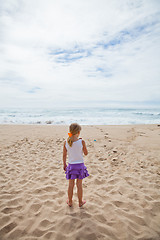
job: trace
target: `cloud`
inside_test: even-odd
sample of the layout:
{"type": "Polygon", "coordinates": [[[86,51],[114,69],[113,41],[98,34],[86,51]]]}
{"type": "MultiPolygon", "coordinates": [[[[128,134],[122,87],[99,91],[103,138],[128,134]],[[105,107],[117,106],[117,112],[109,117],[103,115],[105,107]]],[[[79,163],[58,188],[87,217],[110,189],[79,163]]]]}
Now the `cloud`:
{"type": "Polygon", "coordinates": [[[160,73],[159,67],[160,53],[160,48],[159,44],[160,40],[160,2],[155,0],[151,1],[120,1],[116,0],[112,1],[98,0],[88,1],[84,0],[80,1],[50,1],[52,0],[42,1],[29,0],[27,1],[9,0],[1,2],[0,35],[0,52],[1,56],[0,61],[0,105],[15,106],[31,106],[61,106],[75,103],[85,105],[94,101],[106,103],[110,101],[125,102],[136,101],[151,102],[160,102],[160,85],[159,81],[160,73]]]}

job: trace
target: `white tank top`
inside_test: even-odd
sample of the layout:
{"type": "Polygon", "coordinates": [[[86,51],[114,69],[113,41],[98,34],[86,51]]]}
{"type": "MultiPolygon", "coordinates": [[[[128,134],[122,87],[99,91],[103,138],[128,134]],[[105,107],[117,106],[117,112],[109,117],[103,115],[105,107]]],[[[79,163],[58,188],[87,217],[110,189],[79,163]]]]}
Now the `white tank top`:
{"type": "Polygon", "coordinates": [[[73,143],[71,147],[69,145],[67,141],[66,139],[66,147],[68,155],[68,162],[71,164],[83,163],[84,162],[83,155],[83,150],[82,139],[80,139],[74,142],[73,143]]]}

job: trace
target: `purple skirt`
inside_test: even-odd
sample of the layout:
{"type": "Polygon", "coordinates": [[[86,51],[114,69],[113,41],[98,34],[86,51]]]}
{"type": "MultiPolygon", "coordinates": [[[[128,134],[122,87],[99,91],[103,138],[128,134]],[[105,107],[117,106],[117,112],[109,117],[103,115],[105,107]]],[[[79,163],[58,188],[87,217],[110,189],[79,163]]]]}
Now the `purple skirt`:
{"type": "Polygon", "coordinates": [[[66,179],[82,179],[89,176],[86,166],[85,167],[84,163],[80,163],[78,164],[68,164],[68,166],[66,168],[66,173],[65,171],[66,177],[66,179]]]}

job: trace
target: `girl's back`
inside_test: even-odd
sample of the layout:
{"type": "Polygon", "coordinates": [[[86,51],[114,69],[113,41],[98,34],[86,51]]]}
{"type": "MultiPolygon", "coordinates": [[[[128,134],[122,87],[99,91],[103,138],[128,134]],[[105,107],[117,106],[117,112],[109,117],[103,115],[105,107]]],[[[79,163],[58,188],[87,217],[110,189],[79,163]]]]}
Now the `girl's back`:
{"type": "Polygon", "coordinates": [[[72,143],[72,146],[69,146],[68,142],[66,140],[66,146],[65,144],[68,154],[68,162],[71,164],[83,163],[84,162],[83,155],[83,148],[82,139],[78,139],[78,140],[72,143]]]}

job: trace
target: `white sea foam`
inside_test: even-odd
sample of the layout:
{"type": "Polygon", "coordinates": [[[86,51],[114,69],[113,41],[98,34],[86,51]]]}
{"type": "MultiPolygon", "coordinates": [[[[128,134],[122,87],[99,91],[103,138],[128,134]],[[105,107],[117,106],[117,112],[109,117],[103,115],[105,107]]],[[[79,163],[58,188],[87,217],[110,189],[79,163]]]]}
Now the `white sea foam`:
{"type": "Polygon", "coordinates": [[[140,124],[156,124],[160,123],[160,108],[153,109],[149,108],[150,109],[122,108],[104,108],[100,107],[94,108],[89,108],[61,108],[39,109],[41,108],[36,109],[12,108],[0,109],[0,123],[3,124],[60,124],[62,125],[69,124],[72,122],[78,122],[83,125],[105,125],[140,124]]]}

